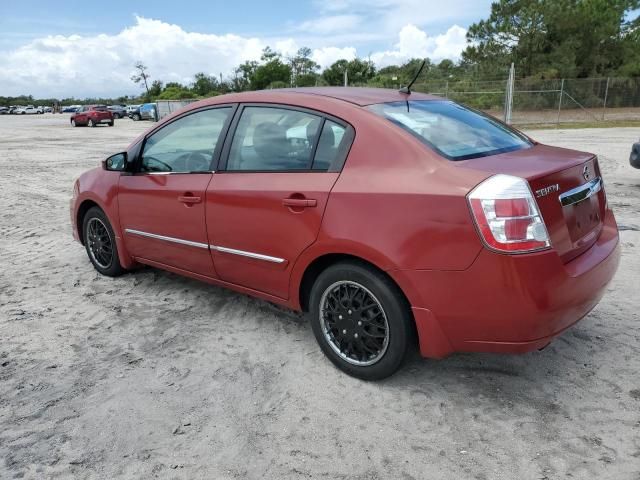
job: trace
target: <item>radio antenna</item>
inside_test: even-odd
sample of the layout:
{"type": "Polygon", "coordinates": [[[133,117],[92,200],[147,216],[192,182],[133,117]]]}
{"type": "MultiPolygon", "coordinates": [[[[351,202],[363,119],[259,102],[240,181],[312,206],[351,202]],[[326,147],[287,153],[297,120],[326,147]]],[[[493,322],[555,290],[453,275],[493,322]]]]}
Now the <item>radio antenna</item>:
{"type": "Polygon", "coordinates": [[[409,84],[405,87],[403,87],[398,91],[401,93],[409,95],[411,94],[411,88],[421,73],[426,64],[426,58],[425,58],[422,63],[416,74],[409,84]]]}

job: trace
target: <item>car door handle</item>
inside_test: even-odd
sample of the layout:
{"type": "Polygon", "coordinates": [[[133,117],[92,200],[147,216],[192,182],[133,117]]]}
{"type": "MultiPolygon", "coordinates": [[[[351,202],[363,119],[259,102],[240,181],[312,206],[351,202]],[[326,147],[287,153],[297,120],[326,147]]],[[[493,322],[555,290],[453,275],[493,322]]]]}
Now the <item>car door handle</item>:
{"type": "Polygon", "coordinates": [[[317,200],[313,199],[288,198],[287,198],[282,201],[283,206],[296,208],[317,207],[317,200]]]}
{"type": "Polygon", "coordinates": [[[201,197],[197,196],[187,195],[183,195],[178,197],[178,200],[183,203],[188,204],[193,204],[200,203],[201,201],[201,197]]]}

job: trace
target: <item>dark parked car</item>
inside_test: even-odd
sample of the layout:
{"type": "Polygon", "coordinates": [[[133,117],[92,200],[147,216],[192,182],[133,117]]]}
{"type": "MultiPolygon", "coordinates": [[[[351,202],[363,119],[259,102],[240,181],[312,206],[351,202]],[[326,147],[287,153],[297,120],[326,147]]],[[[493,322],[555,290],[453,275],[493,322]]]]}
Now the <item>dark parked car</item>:
{"type": "Polygon", "coordinates": [[[114,120],[113,113],[107,109],[106,105],[89,105],[87,106],[82,106],[78,111],[71,115],[70,120],[71,125],[75,127],[80,126],[85,126],[94,127],[100,124],[105,124],[109,126],[114,126],[114,120]]]}
{"type": "Polygon", "coordinates": [[[635,168],[636,168],[640,169],[640,141],[632,145],[632,149],[630,157],[630,164],[635,168]]]}
{"type": "Polygon", "coordinates": [[[125,107],[121,105],[114,105],[106,107],[113,113],[114,118],[118,119],[123,118],[127,115],[125,107]]]}
{"type": "Polygon", "coordinates": [[[0,114],[7,114],[9,113],[9,109],[8,107],[0,106],[0,114]]]}
{"type": "Polygon", "coordinates": [[[73,106],[69,106],[62,108],[61,113],[73,113],[77,112],[80,108],[81,107],[73,106]]]}
{"type": "Polygon", "coordinates": [[[101,167],[82,174],[74,185],[70,211],[74,237],[84,244],[92,265],[103,275],[116,276],[140,263],[154,266],[305,311],[321,349],[334,364],[353,376],[376,380],[392,374],[401,364],[407,350],[417,343],[424,357],[440,358],[457,351],[518,353],[541,349],[591,311],[603,296],[618,266],[620,251],[616,221],[607,201],[597,157],[593,154],[543,145],[493,118],[440,97],[392,90],[326,87],[237,93],[196,102],[155,124],[123,152],[107,158],[101,167]]]}

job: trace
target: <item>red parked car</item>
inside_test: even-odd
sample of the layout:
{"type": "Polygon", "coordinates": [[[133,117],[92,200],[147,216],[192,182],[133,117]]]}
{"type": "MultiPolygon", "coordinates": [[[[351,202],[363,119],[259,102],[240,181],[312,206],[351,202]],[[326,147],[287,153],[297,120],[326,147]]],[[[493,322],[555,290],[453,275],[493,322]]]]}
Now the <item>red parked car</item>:
{"type": "Polygon", "coordinates": [[[308,312],[315,336],[327,357],[349,374],[366,379],[379,379],[394,373],[415,341],[424,357],[441,358],[453,352],[525,352],[541,348],[592,310],[601,298],[619,263],[618,229],[607,200],[597,158],[592,154],[542,145],[492,118],[440,97],[378,89],[312,88],[231,94],[197,102],[161,121],[132,143],[127,151],[111,156],[99,168],[86,172],[76,181],[70,210],[74,237],[85,245],[90,261],[101,274],[116,276],[140,263],[182,274],[308,312]]]}
{"type": "Polygon", "coordinates": [[[114,126],[114,117],[113,112],[110,111],[106,105],[90,105],[82,107],[70,116],[70,124],[75,127],[80,126],[85,126],[94,127],[100,124],[106,124],[109,126],[114,126]]]}

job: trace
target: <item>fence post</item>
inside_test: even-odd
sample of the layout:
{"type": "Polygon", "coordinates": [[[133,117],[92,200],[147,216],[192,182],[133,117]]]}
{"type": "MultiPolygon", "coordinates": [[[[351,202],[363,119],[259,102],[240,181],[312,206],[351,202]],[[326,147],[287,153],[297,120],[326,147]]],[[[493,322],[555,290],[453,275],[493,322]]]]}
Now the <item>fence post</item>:
{"type": "Polygon", "coordinates": [[[564,82],[565,80],[564,77],[561,81],[561,87],[559,97],[558,111],[557,118],[557,127],[559,127],[560,121],[560,117],[562,105],[563,96],[564,92],[564,82]]]}
{"type": "Polygon", "coordinates": [[[510,68],[506,91],[505,95],[505,99],[504,120],[506,124],[511,124],[512,110],[513,100],[513,96],[515,77],[515,67],[513,62],[510,68]]]}
{"type": "Polygon", "coordinates": [[[445,92],[445,98],[448,98],[449,82],[450,81],[446,81],[445,92]]]}
{"type": "Polygon", "coordinates": [[[608,93],[610,81],[610,77],[607,77],[604,99],[603,104],[603,109],[602,118],[603,122],[605,120],[606,106],[608,97],[608,93]]]}

